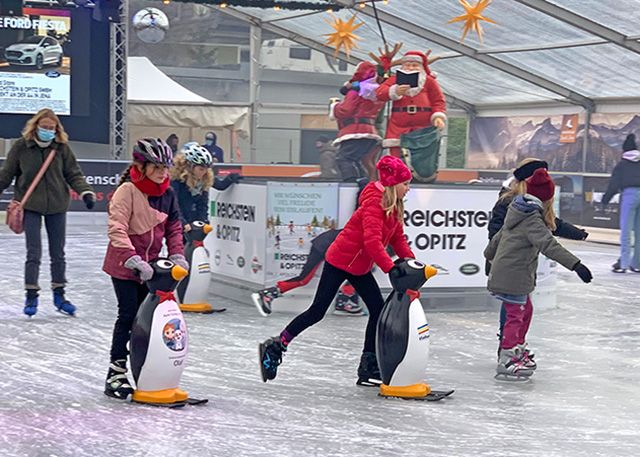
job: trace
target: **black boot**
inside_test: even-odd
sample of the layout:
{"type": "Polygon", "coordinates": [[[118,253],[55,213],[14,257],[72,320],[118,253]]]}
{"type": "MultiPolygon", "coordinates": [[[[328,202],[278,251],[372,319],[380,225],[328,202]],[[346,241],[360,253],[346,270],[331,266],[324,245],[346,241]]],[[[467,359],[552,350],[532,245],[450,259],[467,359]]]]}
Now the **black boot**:
{"type": "Polygon", "coordinates": [[[275,379],[278,367],[282,362],[282,356],[285,351],[286,353],[287,348],[281,341],[280,336],[279,336],[268,339],[259,345],[259,353],[261,370],[263,382],[275,379]]]}
{"type": "Polygon", "coordinates": [[[375,352],[363,352],[358,369],[358,376],[357,385],[368,386],[378,386],[382,383],[381,376],[375,352]]]}
{"type": "Polygon", "coordinates": [[[126,400],[134,391],[128,380],[126,375],[127,371],[126,362],[125,358],[111,362],[110,364],[105,384],[105,389],[104,391],[105,395],[118,399],[126,400]]]}

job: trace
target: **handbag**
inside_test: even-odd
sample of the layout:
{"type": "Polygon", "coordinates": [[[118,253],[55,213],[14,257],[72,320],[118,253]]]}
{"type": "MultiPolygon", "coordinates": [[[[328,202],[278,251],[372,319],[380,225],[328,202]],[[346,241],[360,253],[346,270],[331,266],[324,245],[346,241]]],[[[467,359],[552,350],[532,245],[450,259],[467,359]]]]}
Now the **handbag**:
{"type": "Polygon", "coordinates": [[[20,235],[24,230],[24,210],[23,206],[28,200],[45,173],[47,169],[54,159],[57,151],[53,148],[24,195],[21,201],[13,199],[8,206],[6,212],[6,223],[13,232],[20,235]]]}
{"type": "Polygon", "coordinates": [[[400,140],[401,144],[403,158],[416,180],[425,183],[429,183],[435,181],[437,177],[440,143],[440,138],[436,128],[432,126],[410,132],[401,136],[400,140]]]}

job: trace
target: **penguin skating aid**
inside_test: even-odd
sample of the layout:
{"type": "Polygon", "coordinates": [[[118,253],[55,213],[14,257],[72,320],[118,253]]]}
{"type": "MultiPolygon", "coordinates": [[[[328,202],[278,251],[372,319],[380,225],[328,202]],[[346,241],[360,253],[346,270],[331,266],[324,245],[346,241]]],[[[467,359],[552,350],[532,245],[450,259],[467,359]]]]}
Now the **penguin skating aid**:
{"type": "Polygon", "coordinates": [[[208,233],[212,232],[212,226],[201,221],[195,221],[190,224],[192,228],[189,232],[185,233],[185,237],[187,241],[185,249],[185,257],[190,266],[191,273],[188,277],[181,281],[176,290],[181,311],[208,314],[225,311],[225,308],[214,309],[207,301],[211,275],[210,268],[210,258],[208,250],[205,248],[203,243],[208,233]]]}
{"type": "Polygon", "coordinates": [[[188,353],[188,330],[182,313],[173,295],[173,291],[180,280],[187,276],[188,272],[167,259],[162,258],[150,263],[154,271],[153,277],[147,283],[150,293],[140,306],[132,328],[130,344],[130,364],[136,387],[132,397],[132,401],[154,406],[179,407],[189,404],[205,404],[207,400],[190,399],[186,392],[178,388],[188,353]]]}
{"type": "Polygon", "coordinates": [[[378,322],[376,342],[376,352],[382,380],[379,395],[385,397],[393,397],[418,400],[438,401],[451,395],[454,390],[432,391],[430,386],[424,382],[426,375],[430,341],[429,326],[419,298],[419,290],[426,281],[437,273],[436,269],[413,259],[396,261],[396,267],[390,276],[393,290],[386,301],[378,322]]]}

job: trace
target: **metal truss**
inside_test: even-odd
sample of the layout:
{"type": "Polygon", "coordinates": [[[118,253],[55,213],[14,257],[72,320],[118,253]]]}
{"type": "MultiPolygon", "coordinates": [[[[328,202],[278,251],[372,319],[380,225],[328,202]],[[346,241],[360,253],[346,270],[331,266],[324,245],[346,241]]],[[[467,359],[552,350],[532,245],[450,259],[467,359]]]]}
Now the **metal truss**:
{"type": "Polygon", "coordinates": [[[128,1],[123,0],[120,5],[120,22],[110,24],[110,130],[110,149],[115,159],[126,158],[128,138],[127,111],[127,67],[128,45],[128,1]]]}

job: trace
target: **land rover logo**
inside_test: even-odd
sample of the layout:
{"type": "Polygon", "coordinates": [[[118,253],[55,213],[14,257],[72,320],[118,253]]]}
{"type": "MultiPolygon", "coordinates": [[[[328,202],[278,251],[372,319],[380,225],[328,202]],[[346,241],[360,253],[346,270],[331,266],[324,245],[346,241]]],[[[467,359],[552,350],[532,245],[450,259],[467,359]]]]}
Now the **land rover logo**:
{"type": "Polygon", "coordinates": [[[480,267],[478,265],[470,263],[469,263],[462,265],[459,270],[462,274],[467,275],[472,275],[476,274],[480,271],[480,267]]]}

